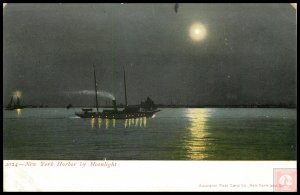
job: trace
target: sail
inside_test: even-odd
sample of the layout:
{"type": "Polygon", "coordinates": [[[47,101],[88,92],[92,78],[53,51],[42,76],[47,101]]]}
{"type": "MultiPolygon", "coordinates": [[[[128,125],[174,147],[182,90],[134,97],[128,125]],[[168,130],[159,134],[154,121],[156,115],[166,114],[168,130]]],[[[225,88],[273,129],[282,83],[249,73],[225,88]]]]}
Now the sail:
{"type": "Polygon", "coordinates": [[[11,108],[13,103],[13,97],[11,97],[10,101],[6,108],[11,108]]]}
{"type": "Polygon", "coordinates": [[[17,101],[16,106],[20,107],[18,106],[20,106],[20,101],[19,97],[17,97],[17,101]]]}

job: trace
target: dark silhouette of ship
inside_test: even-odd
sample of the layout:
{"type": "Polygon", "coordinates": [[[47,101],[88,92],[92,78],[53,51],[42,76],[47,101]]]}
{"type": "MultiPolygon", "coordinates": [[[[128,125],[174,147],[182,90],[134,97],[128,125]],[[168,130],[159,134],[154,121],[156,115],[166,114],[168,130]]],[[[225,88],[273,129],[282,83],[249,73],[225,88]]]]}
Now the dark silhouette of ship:
{"type": "Polygon", "coordinates": [[[69,104],[65,107],[68,109],[72,108],[72,104],[69,104]]]}
{"type": "Polygon", "coordinates": [[[9,103],[6,107],[5,110],[13,110],[26,108],[20,104],[20,100],[18,96],[17,99],[16,104],[13,97],[14,96],[12,96],[9,103]]]}
{"type": "Polygon", "coordinates": [[[76,115],[82,118],[92,118],[113,119],[121,119],[136,118],[147,117],[151,117],[156,113],[160,111],[156,107],[153,101],[148,97],[146,101],[145,102],[141,102],[141,105],[136,105],[130,106],[127,104],[127,100],[126,83],[125,68],[124,71],[124,81],[125,103],[125,108],[122,110],[118,110],[117,106],[116,101],[115,99],[112,100],[113,108],[112,110],[104,110],[101,112],[99,112],[98,104],[97,89],[97,84],[96,77],[95,68],[93,65],[94,71],[94,80],[95,90],[96,112],[95,111],[94,113],[92,108],[83,108],[82,111],[84,112],[75,112],[76,115]]]}

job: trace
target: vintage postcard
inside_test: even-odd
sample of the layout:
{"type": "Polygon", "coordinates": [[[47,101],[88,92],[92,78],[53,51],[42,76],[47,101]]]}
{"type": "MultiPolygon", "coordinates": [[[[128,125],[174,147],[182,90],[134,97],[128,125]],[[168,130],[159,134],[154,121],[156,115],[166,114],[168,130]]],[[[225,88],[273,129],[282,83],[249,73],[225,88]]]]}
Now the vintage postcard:
{"type": "Polygon", "coordinates": [[[297,4],[245,4],[164,3],[159,4],[143,3],[88,3],[84,4],[50,3],[3,3],[3,145],[4,191],[278,191],[297,192],[297,186],[297,138],[297,84],[297,36],[297,4]]]}

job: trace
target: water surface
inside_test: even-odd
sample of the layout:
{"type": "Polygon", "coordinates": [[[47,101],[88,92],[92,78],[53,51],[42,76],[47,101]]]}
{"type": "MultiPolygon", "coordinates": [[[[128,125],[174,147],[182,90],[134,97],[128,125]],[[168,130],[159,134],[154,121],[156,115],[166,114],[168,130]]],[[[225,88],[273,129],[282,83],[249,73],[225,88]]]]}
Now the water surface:
{"type": "Polygon", "coordinates": [[[3,129],[4,139],[4,159],[33,160],[100,160],[104,159],[117,160],[296,160],[296,109],[254,108],[178,108],[162,109],[152,118],[145,118],[126,120],[81,119],[74,115],[75,111],[81,111],[77,108],[70,109],[60,108],[36,108],[34,109],[25,109],[18,111],[4,111],[4,125],[3,129]]]}

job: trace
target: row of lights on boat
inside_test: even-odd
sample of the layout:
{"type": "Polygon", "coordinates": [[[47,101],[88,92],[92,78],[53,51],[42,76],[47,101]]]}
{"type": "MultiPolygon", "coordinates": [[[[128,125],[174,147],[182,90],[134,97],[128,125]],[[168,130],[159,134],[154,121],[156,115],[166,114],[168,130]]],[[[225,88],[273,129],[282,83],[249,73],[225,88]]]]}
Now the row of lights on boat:
{"type": "MultiPolygon", "coordinates": [[[[124,117],[128,118],[126,117],[132,117],[136,115],[127,115],[124,117]]],[[[145,116],[145,114],[141,114],[141,115],[138,114],[137,116],[139,117],[140,116],[145,116]]],[[[91,117],[94,118],[94,116],[91,117]]],[[[107,116],[104,117],[107,118],[107,116]]],[[[115,118],[115,116],[112,117],[115,118]]],[[[99,116],[98,118],[100,118],[99,116]]]]}

